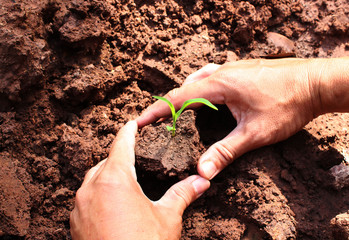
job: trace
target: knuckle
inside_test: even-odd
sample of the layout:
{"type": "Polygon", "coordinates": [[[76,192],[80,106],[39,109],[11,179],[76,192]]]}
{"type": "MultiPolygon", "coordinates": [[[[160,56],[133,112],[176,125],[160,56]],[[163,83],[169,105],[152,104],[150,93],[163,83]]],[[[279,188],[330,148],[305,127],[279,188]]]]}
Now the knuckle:
{"type": "Polygon", "coordinates": [[[225,145],[228,143],[222,142],[217,142],[215,148],[215,149],[217,155],[217,159],[220,164],[225,167],[226,166],[230,164],[235,158],[237,155],[235,149],[225,145]]]}
{"type": "Polygon", "coordinates": [[[189,192],[186,189],[183,185],[179,185],[177,186],[173,188],[172,187],[172,192],[177,198],[182,199],[186,206],[186,207],[189,206],[191,197],[190,196],[189,192]]]}
{"type": "Polygon", "coordinates": [[[219,70],[218,70],[214,73],[205,79],[207,84],[213,88],[211,89],[225,89],[230,88],[230,87],[232,80],[231,76],[228,76],[227,73],[223,67],[219,70]]]}
{"type": "Polygon", "coordinates": [[[214,74],[209,77],[205,79],[207,85],[210,86],[211,86],[212,89],[216,89],[218,87],[216,86],[223,85],[221,84],[225,82],[223,81],[222,80],[221,73],[216,73],[214,74]]]}
{"type": "Polygon", "coordinates": [[[154,111],[149,109],[155,109],[153,108],[149,108],[148,113],[147,113],[150,118],[155,120],[156,118],[156,120],[160,118],[162,116],[161,113],[156,111],[156,108],[154,111]]]}
{"type": "Polygon", "coordinates": [[[84,202],[85,202],[87,198],[86,194],[86,190],[85,192],[84,188],[79,188],[77,192],[76,191],[75,201],[75,205],[78,206],[84,202]]]}
{"type": "MultiPolygon", "coordinates": [[[[111,185],[118,186],[120,184],[118,180],[120,178],[118,178],[113,175],[109,174],[109,171],[105,171],[97,177],[95,182],[100,186],[107,186],[113,184],[111,185]]],[[[119,177],[121,175],[120,172],[122,171],[118,171],[114,173],[119,177]]]]}
{"type": "Polygon", "coordinates": [[[218,65],[213,63],[210,63],[208,64],[203,67],[203,71],[206,73],[211,73],[213,69],[214,70],[216,69],[218,65]]]}
{"type": "Polygon", "coordinates": [[[119,166],[119,168],[117,169],[103,171],[101,174],[99,174],[95,181],[96,186],[98,186],[98,188],[102,190],[107,189],[120,189],[129,187],[130,183],[135,181],[132,177],[132,173],[129,168],[128,168],[124,166],[119,166]]]}
{"type": "Polygon", "coordinates": [[[175,88],[173,89],[166,94],[166,98],[171,102],[175,99],[176,99],[178,94],[178,89],[180,88],[175,88]]]}

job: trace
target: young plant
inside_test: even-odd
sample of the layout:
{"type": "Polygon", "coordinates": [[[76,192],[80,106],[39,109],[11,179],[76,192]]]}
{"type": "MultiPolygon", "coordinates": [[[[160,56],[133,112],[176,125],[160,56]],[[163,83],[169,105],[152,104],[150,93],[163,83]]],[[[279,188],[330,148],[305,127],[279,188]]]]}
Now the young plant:
{"type": "Polygon", "coordinates": [[[184,102],[181,108],[181,109],[176,112],[175,109],[174,105],[168,100],[166,98],[158,96],[152,96],[156,99],[164,101],[168,104],[171,110],[173,121],[173,125],[171,126],[166,126],[167,130],[172,132],[172,137],[176,136],[175,135],[176,127],[176,122],[181,113],[185,110],[185,108],[194,103],[201,103],[206,105],[209,107],[210,107],[215,110],[217,110],[219,109],[215,106],[209,101],[207,99],[201,98],[190,99],[184,102]]]}

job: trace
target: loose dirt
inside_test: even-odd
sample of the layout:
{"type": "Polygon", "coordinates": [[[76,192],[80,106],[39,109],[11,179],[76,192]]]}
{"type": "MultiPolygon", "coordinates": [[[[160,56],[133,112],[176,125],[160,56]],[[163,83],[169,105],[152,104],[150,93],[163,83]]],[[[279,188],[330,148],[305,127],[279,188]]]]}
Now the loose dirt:
{"type": "MultiPolygon", "coordinates": [[[[117,132],[128,120],[133,119],[153,102],[152,95],[161,95],[182,84],[186,76],[209,63],[221,64],[225,62],[251,58],[291,56],[304,57],[336,57],[349,55],[349,3],[345,0],[330,1],[252,0],[248,1],[198,0],[194,1],[85,0],[64,1],[60,0],[0,0],[0,231],[0,239],[69,239],[69,213],[73,208],[75,192],[79,187],[87,170],[106,157],[111,144],[117,132]]],[[[294,136],[280,143],[245,154],[215,178],[209,191],[187,209],[184,215],[182,239],[342,239],[348,236],[349,185],[346,176],[349,158],[348,145],[349,114],[334,113],[319,117],[294,136]],[[338,164],[337,171],[331,168],[338,164]]],[[[139,180],[150,198],[156,199],[172,184],[187,175],[195,172],[197,157],[215,141],[223,137],[236,125],[234,120],[223,108],[222,115],[214,115],[203,110],[188,112],[190,119],[185,127],[195,140],[186,145],[190,158],[177,164],[170,157],[164,166],[150,154],[141,160],[139,150],[137,168],[139,180]]],[[[155,138],[153,130],[143,129],[139,134],[155,138]]]]}

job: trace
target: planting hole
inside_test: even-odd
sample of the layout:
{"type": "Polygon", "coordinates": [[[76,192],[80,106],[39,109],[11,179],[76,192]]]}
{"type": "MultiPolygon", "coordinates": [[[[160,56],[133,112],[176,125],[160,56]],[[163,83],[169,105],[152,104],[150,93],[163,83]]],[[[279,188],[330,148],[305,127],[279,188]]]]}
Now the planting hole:
{"type": "Polygon", "coordinates": [[[153,174],[140,170],[136,165],[137,176],[137,180],[146,196],[153,201],[156,201],[160,199],[170,187],[179,181],[181,181],[176,177],[169,177],[167,178],[155,176],[153,174]]]}
{"type": "Polygon", "coordinates": [[[230,133],[237,125],[237,123],[230,111],[226,105],[216,105],[218,108],[218,112],[210,108],[204,107],[197,111],[196,124],[199,132],[200,138],[204,144],[208,146],[222,139],[230,133]]]}

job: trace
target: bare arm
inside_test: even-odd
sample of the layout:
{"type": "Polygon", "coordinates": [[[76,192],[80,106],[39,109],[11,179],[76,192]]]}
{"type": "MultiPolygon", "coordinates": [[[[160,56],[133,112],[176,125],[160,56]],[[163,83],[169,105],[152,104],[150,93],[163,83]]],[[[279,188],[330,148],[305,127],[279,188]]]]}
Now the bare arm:
{"type": "Polygon", "coordinates": [[[314,59],[310,66],[309,72],[311,72],[311,77],[314,81],[314,85],[318,88],[318,96],[317,96],[319,104],[318,115],[325,113],[332,112],[349,112],[349,57],[342,57],[344,58],[324,59],[314,59]],[[316,68],[311,69],[312,65],[316,68]]]}

